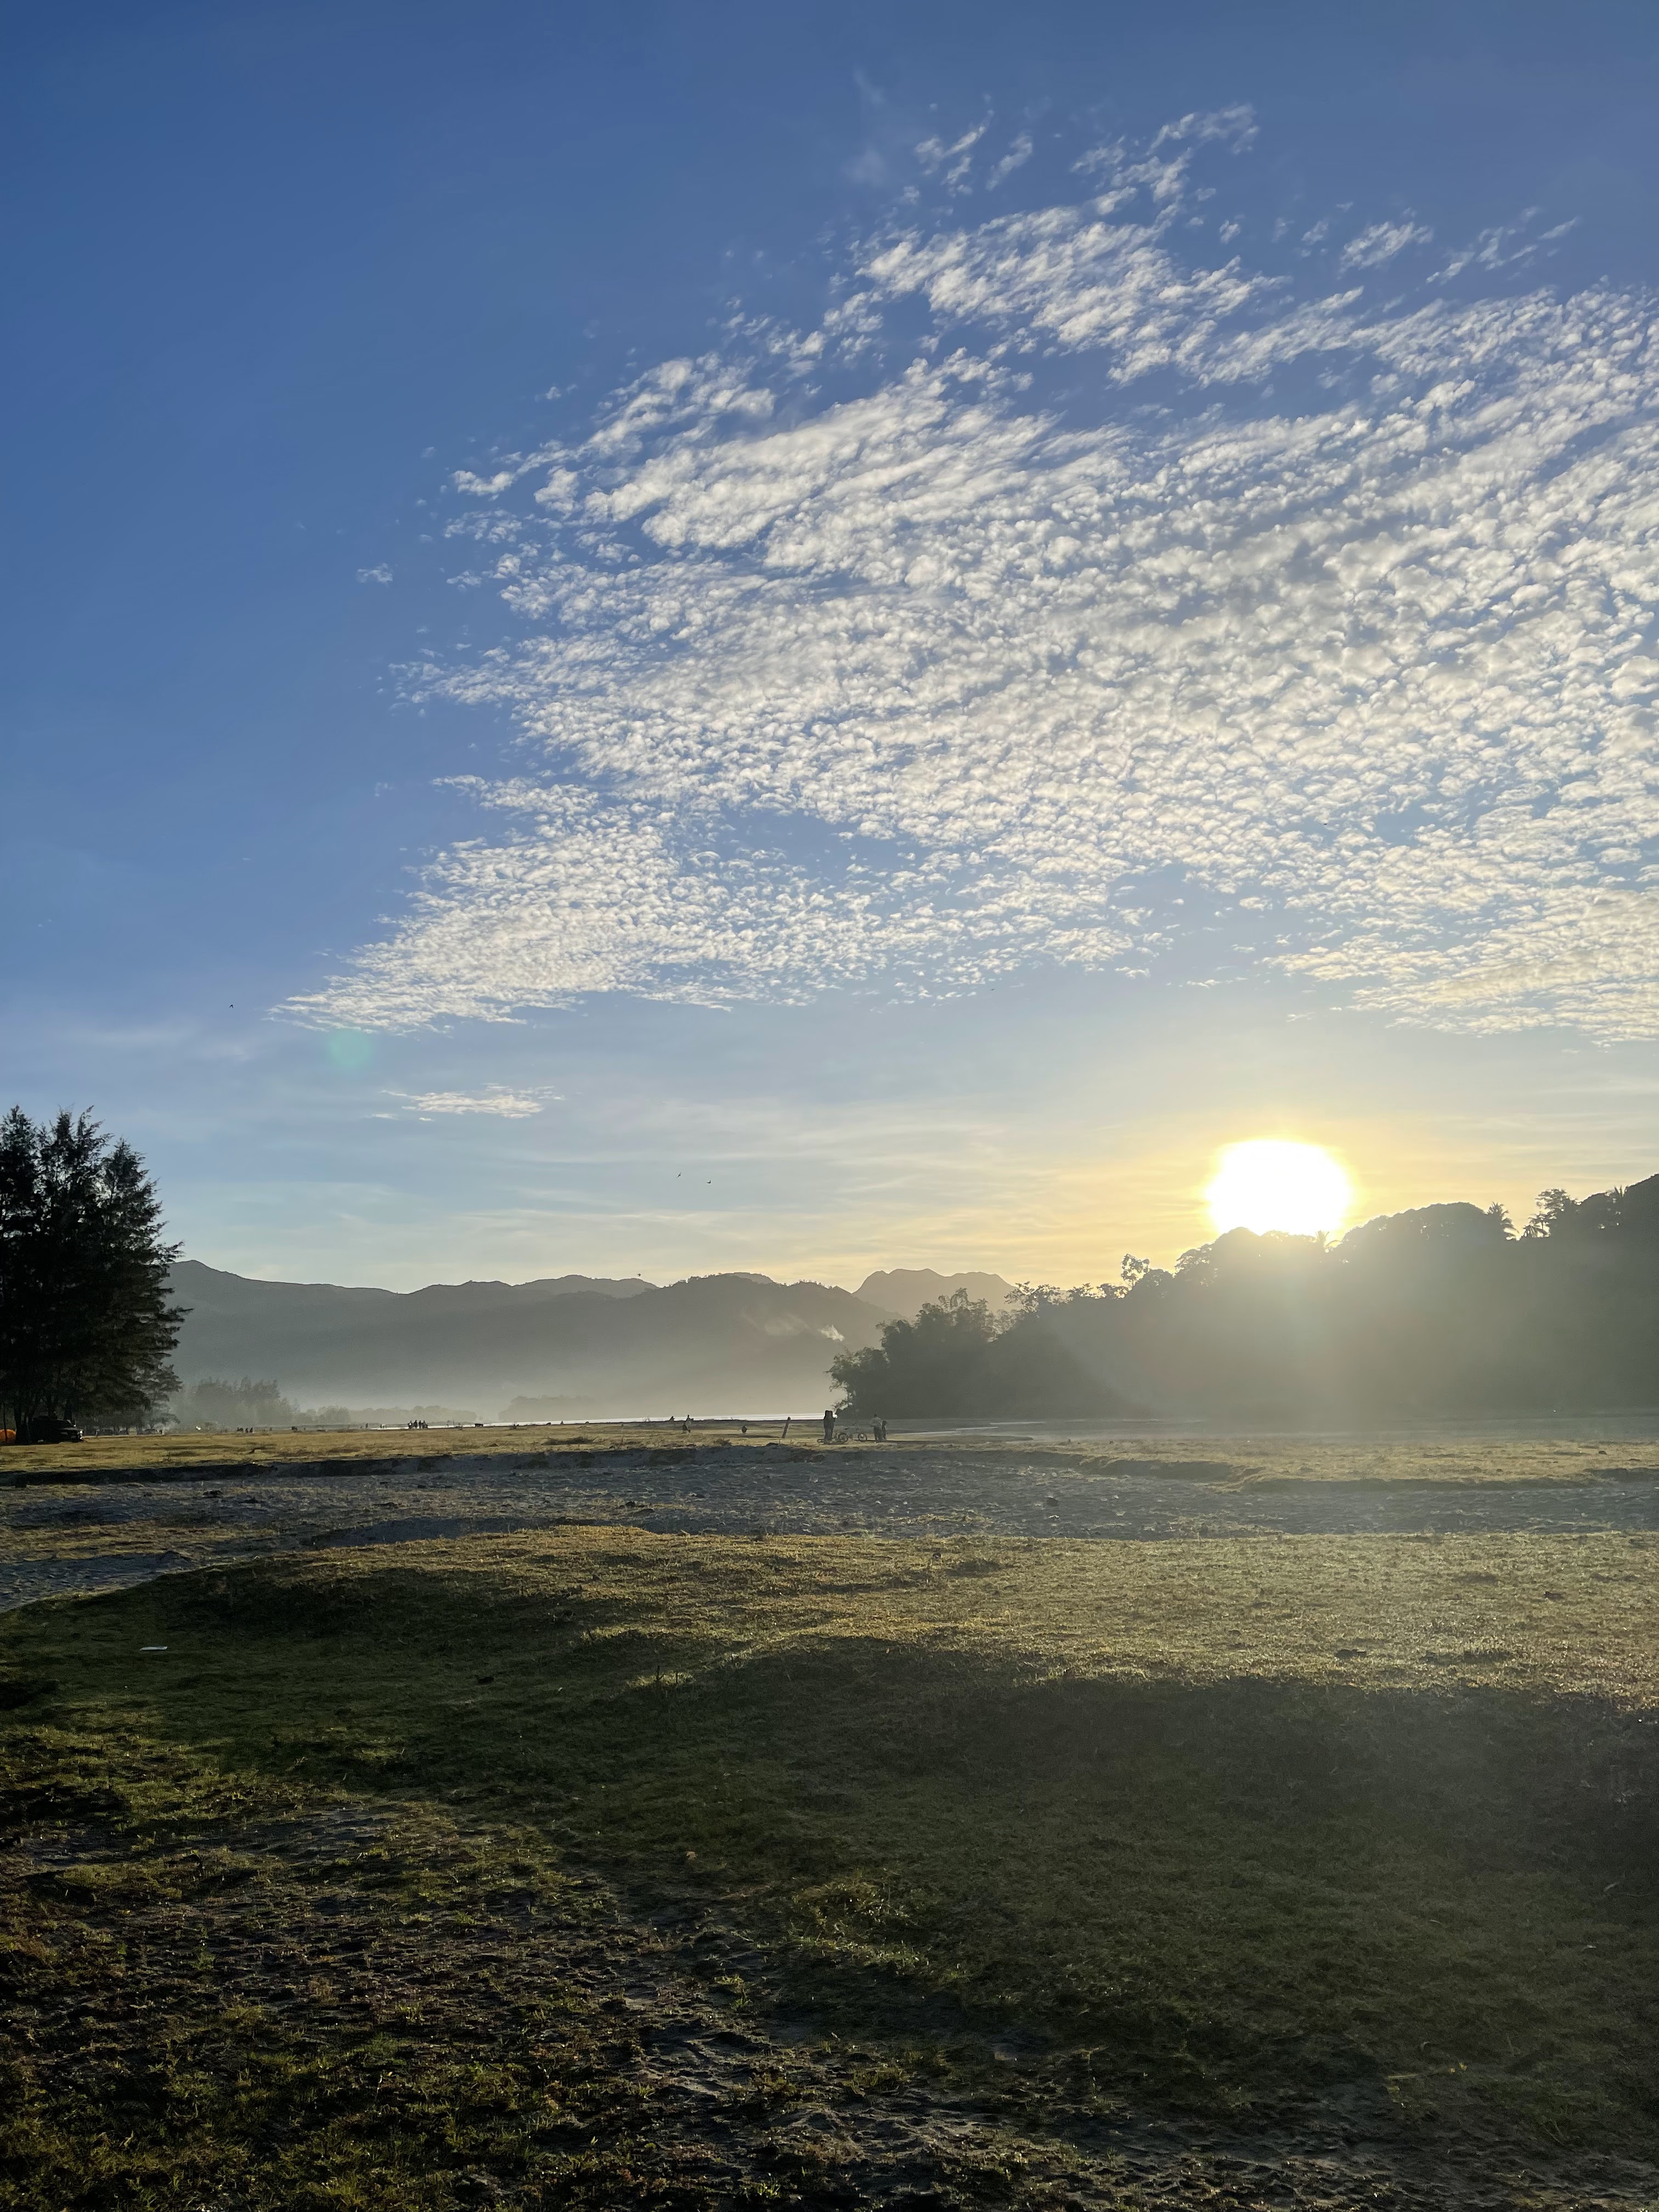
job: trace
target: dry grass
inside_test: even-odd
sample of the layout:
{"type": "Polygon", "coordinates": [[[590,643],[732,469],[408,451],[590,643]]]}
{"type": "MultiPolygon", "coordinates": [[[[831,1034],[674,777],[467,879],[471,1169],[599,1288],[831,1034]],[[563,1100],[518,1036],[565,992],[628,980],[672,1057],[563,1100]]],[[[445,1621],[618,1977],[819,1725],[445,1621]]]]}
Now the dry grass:
{"type": "MultiPolygon", "coordinates": [[[[457,1455],[489,1455],[629,1448],[684,1437],[672,1424],[608,1424],[548,1430],[507,1425],[469,1429],[235,1431],[228,1431],[157,1435],[91,1437],[79,1443],[7,1446],[0,1449],[0,1480],[42,1482],[216,1471],[314,1466],[350,1474],[369,1466],[416,1464],[457,1455]]],[[[694,1432],[699,1443],[738,1436],[736,1426],[694,1432]]]]}
{"type": "MultiPolygon", "coordinates": [[[[1591,2152],[1651,2160],[1659,2146],[1652,2056],[1659,1966],[1658,1547],[1643,1537],[1310,1537],[1159,1544],[696,1538],[574,1530],[262,1564],[12,1615],[3,1632],[17,1696],[11,1785],[25,1819],[103,1838],[12,1893],[11,1971],[32,1989],[75,1976],[127,1913],[173,1929],[164,2014],[179,2078],[96,2152],[79,2078],[14,2057],[11,2197],[17,2205],[196,2202],[210,2182],[253,2203],[459,2203],[468,2172],[523,2201],[674,2201],[667,2167],[641,2151],[631,2059],[593,2057],[579,1869],[600,1869],[629,1901],[613,1949],[681,1928],[723,1929],[701,2003],[810,2023],[806,2043],[775,2048],[775,2104],[973,2100],[975,2175],[960,2201],[1052,2188],[1102,2204],[1203,2201],[1136,2181],[1120,2154],[1136,2113],[1243,2131],[1283,2159],[1365,2133],[1449,2166],[1413,2204],[1458,2202],[1452,2169],[1578,2160],[1559,2203],[1583,2203],[1591,2152]],[[352,1873],[331,1920],[389,1958],[379,2027],[350,1963],[230,2034],[209,1966],[190,1984],[177,1930],[303,1926],[292,1864],[265,1865],[273,1822],[398,1820],[398,1912],[425,1912],[436,1995],[424,2030],[404,2021],[413,1954],[352,1873]],[[504,1966],[538,1913],[562,1935],[546,2002],[577,2006],[559,2033],[504,1966]],[[615,2166],[577,2177],[549,2097],[615,2166]],[[467,1994],[483,1924],[500,1996],[467,1994]],[[58,2179],[40,2194],[18,2173],[30,2157],[58,2179]],[[222,1869],[253,1858],[247,1905],[222,1869]],[[471,1905],[442,1869],[465,1862],[471,1905]]],[[[724,2145],[686,2203],[844,2193],[757,2158],[776,2129],[732,2087],[724,2145]]],[[[905,2172],[942,2191],[944,2148],[910,2144],[905,2172]]],[[[712,2143],[683,2116],[673,2139],[712,2143]]]]}
{"type": "MultiPolygon", "coordinates": [[[[974,1459],[1083,1467],[1127,1461],[1146,1471],[1245,1487],[1309,1480],[1406,1486],[1659,1479],[1659,1441],[1495,1438],[1430,1443],[1419,1438],[1301,1438],[1276,1436],[1152,1437],[1024,1444],[1009,1439],[972,1433],[941,1438],[895,1437],[887,1445],[839,1444],[834,1453],[893,1460],[897,1465],[943,1449],[974,1459]]],[[[685,1432],[675,1423],[600,1422],[558,1427],[497,1426],[462,1429],[234,1432],[88,1438],[79,1444],[0,1447],[0,1482],[41,1484],[297,1469],[344,1476],[390,1468],[415,1469],[452,1458],[521,1458],[539,1463],[595,1452],[683,1452],[690,1448],[757,1449],[780,1436],[778,1425],[707,1424],[685,1432]]],[[[817,1424],[796,1422],[788,1439],[791,1452],[817,1455],[817,1424]]]]}

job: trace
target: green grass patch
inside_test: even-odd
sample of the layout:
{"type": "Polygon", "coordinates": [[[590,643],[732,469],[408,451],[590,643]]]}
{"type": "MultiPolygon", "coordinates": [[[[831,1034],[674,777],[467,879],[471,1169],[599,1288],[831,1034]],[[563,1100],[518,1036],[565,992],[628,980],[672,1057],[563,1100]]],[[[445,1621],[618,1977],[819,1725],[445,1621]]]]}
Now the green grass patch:
{"type": "MultiPolygon", "coordinates": [[[[33,1943],[90,1975],[124,1923],[243,1926],[307,1883],[271,1841],[287,1824],[383,1817],[398,1831],[354,1848],[336,1918],[430,1927],[434,1958],[580,1912],[580,1869],[618,1883],[638,1926],[726,1930],[703,1970],[709,2002],[739,2021],[787,2010],[863,2054],[836,2075],[844,2099],[892,2094],[928,2066],[996,2093],[1024,2129],[1145,2112],[1256,2130],[1302,2127],[1339,2108],[1419,2136],[1533,2154],[1589,2146],[1647,2160],[1659,2147],[1653,2060],[1659,1968],[1659,1694],[1652,1629],[1659,1554],[1639,1538],[1310,1538],[1146,1545],[719,1539],[575,1530],[269,1562],[21,1612],[3,1624],[13,1820],[112,1840],[29,1883],[9,1926],[9,1972],[51,1981],[33,1943]]],[[[408,2058],[398,2005],[307,2045],[302,1994],[237,2031],[240,2071],[191,2051],[216,1981],[179,1982],[178,2045],[146,2094],[247,2148],[241,2191],[333,2189],[328,2202],[445,2202],[427,2154],[447,2112],[471,2114],[441,2170],[526,2171],[550,2110],[573,2110],[569,2054],[523,1990],[501,1999],[504,2036],[452,1988],[446,2033],[408,2058]],[[375,2181],[370,2075],[399,2116],[375,2181]],[[272,2131],[308,2112],[307,2152],[272,2131]]],[[[28,2124],[88,2203],[97,2197],[87,2129],[29,2074],[28,2124]]],[[[772,2059],[746,2091],[750,2132],[781,2079],[772,2059]]]]}

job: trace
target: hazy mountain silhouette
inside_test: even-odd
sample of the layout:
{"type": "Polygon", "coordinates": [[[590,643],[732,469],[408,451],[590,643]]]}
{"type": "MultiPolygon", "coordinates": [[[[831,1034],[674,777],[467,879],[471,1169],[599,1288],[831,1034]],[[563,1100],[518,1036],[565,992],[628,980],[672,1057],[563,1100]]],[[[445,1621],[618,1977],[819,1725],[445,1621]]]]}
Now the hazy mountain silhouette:
{"type": "Polygon", "coordinates": [[[513,1398],[560,1399],[580,1413],[818,1412],[826,1402],[828,1364],[836,1352],[874,1342],[884,1316],[845,1290],[812,1283],[780,1284],[748,1273],[696,1278],[670,1285],[572,1276],[519,1285],[489,1282],[433,1285],[413,1292],[259,1281],[185,1261],[173,1272],[175,1297],[189,1309],[176,1360],[184,1379],[246,1375],[275,1376],[286,1399],[307,1403],[433,1401],[480,1404],[492,1415],[513,1398]]]}
{"type": "Polygon", "coordinates": [[[1133,1411],[1264,1420],[1659,1406],[1659,1177],[1577,1200],[1551,1189],[1518,1237],[1500,1208],[1443,1203],[1376,1218],[1337,1241],[1237,1230],[1186,1252],[1173,1270],[1129,1262],[1121,1285],[1013,1291],[994,1274],[899,1268],[870,1274],[859,1291],[731,1273],[665,1285],[573,1276],[525,1284],[440,1285],[411,1293],[256,1281],[189,1261],[174,1270],[174,1291],[189,1309],[176,1363],[185,1378],[272,1376],[294,1402],[455,1403],[550,1413],[814,1413],[841,1394],[857,1413],[891,1417],[1070,1417],[1133,1411]]]}
{"type": "Polygon", "coordinates": [[[971,1271],[946,1275],[930,1268],[902,1268],[873,1272],[860,1285],[854,1295],[887,1315],[913,1321],[925,1304],[945,1300],[958,1291],[964,1291],[970,1300],[983,1301],[994,1314],[1000,1312],[1012,1286],[997,1274],[971,1271]]]}

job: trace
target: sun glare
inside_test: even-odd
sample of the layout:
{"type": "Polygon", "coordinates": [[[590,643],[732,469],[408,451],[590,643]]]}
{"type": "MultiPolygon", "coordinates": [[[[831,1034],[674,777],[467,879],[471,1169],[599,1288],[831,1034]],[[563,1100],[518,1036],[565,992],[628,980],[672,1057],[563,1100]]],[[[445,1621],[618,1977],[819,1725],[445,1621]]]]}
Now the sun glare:
{"type": "Polygon", "coordinates": [[[1304,1236],[1338,1230],[1347,1218],[1352,1194],[1348,1177],[1336,1159],[1320,1146],[1293,1141],[1263,1139],[1236,1144],[1224,1148],[1206,1195],[1217,1234],[1241,1226],[1259,1233],[1274,1231],[1304,1236]]]}

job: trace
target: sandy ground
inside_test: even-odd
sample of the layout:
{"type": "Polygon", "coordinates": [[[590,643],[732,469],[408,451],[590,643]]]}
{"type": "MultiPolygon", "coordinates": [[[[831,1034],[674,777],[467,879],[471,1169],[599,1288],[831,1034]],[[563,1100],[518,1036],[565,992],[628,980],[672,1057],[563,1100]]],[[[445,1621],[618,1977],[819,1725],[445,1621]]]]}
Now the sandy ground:
{"type": "Polygon", "coordinates": [[[1659,1528],[1659,1446],[1524,1441],[1452,1444],[1168,1439],[1039,1448],[939,1443],[799,1448],[723,1438],[670,1442],[633,1448],[535,1449],[432,1452],[135,1471],[110,1468],[0,1491],[0,1611],[40,1598],[118,1588],[198,1566],[312,1547],[525,1531],[579,1522],[680,1533],[1051,1536],[1140,1540],[1292,1533],[1638,1532],[1659,1528]]]}

